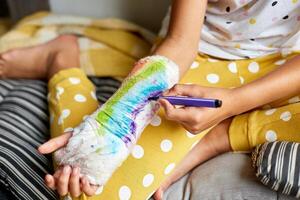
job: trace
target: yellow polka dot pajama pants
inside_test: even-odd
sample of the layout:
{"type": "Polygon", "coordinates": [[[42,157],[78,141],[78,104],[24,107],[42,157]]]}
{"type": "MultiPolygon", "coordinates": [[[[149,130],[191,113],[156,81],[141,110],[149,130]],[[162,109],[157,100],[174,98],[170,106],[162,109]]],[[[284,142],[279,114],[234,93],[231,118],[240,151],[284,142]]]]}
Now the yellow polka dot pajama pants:
{"type": "MultiPolygon", "coordinates": [[[[159,186],[162,182],[192,147],[207,131],[195,136],[189,133],[176,123],[168,121],[163,117],[161,110],[149,126],[145,130],[130,156],[119,169],[115,172],[110,180],[100,193],[93,197],[88,198],[83,195],[79,199],[104,200],[131,199],[136,200],[147,199],[159,186]]],[[[230,127],[230,143],[234,151],[248,151],[256,145],[269,141],[279,140],[296,141],[300,142],[300,101],[299,97],[294,97],[286,101],[282,102],[274,107],[269,106],[240,115],[234,118],[230,127]]],[[[51,133],[53,138],[76,126],[82,121],[85,116],[90,114],[97,109],[98,103],[95,97],[95,89],[93,85],[81,70],[76,68],[72,68],[58,73],[49,81],[49,107],[51,118],[51,133]]],[[[223,60],[212,58],[202,55],[198,55],[188,72],[183,79],[181,83],[192,83],[204,86],[229,88],[236,87],[246,84],[272,71],[297,54],[295,54],[284,57],[278,54],[261,58],[235,61],[223,60]]]]}

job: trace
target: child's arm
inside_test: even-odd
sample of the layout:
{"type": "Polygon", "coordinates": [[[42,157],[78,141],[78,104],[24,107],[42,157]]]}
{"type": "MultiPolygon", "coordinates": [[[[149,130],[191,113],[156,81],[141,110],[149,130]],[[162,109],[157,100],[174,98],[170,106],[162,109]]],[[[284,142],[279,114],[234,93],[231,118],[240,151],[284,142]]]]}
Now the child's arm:
{"type": "Polygon", "coordinates": [[[286,99],[295,95],[299,95],[300,91],[300,56],[298,55],[274,71],[263,77],[242,87],[234,89],[234,94],[241,99],[237,107],[232,111],[234,115],[236,115],[260,106],[285,99],[286,99]]]}
{"type": "Polygon", "coordinates": [[[154,54],[161,55],[166,57],[172,60],[179,65],[179,69],[181,78],[190,67],[197,53],[199,43],[200,39],[201,30],[203,23],[207,4],[207,0],[173,0],[172,7],[171,18],[168,32],[166,37],[158,48],[155,49],[154,54]]]}
{"type": "Polygon", "coordinates": [[[167,119],[177,121],[183,125],[188,130],[193,133],[198,133],[226,119],[231,117],[261,106],[267,104],[280,100],[289,98],[300,93],[300,56],[297,56],[276,70],[261,78],[248,84],[242,86],[234,89],[226,89],[203,87],[196,85],[177,85],[165,94],[168,95],[176,95],[211,98],[221,99],[223,103],[222,107],[217,109],[205,108],[195,108],[191,107],[183,108],[176,108],[166,101],[162,99],[160,101],[166,112],[167,119]]]}

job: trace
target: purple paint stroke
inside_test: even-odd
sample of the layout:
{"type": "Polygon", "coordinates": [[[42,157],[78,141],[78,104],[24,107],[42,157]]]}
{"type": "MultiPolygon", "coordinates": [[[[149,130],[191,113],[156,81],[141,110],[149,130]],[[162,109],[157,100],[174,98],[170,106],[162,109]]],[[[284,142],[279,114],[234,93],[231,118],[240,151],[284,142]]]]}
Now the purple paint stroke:
{"type": "MultiPolygon", "coordinates": [[[[136,125],[135,121],[137,116],[150,101],[149,98],[152,97],[158,96],[163,93],[160,91],[156,91],[151,93],[150,93],[141,104],[138,105],[133,111],[131,115],[132,115],[132,122],[130,124],[130,134],[136,139],[137,139],[136,130],[137,125],[136,125]]],[[[124,138],[123,136],[122,141],[127,145],[128,143],[132,143],[132,137],[131,139],[128,135],[124,135],[124,138]]]]}

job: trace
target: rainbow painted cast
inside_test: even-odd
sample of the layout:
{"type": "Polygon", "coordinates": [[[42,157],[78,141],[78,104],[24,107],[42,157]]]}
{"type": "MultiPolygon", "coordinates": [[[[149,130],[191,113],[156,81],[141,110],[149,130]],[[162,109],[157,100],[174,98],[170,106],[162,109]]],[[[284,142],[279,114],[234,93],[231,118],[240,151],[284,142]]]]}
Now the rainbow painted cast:
{"type": "Polygon", "coordinates": [[[81,175],[87,176],[91,184],[104,185],[109,179],[113,173],[129,155],[131,150],[146,126],[151,122],[159,107],[157,102],[148,99],[159,95],[164,91],[170,88],[178,82],[179,76],[178,66],[169,59],[162,56],[150,56],[139,61],[136,65],[135,70],[122,84],[119,90],[100,108],[95,113],[88,117],[78,127],[74,129],[73,135],[70,139],[66,147],[57,152],[55,158],[59,164],[77,166],[81,167],[81,175]]]}
{"type": "MultiPolygon", "coordinates": [[[[145,123],[137,121],[138,115],[142,113],[145,106],[150,103],[149,98],[160,94],[174,85],[178,80],[178,67],[167,58],[160,56],[154,56],[145,58],[137,63],[141,68],[125,80],[125,81],[115,95],[106,103],[98,114],[96,119],[100,124],[99,134],[112,133],[123,140],[126,144],[131,143],[135,143],[138,135],[137,131],[137,127],[145,123]]],[[[146,113],[145,112],[146,118],[152,119],[154,112],[146,113]]]]}

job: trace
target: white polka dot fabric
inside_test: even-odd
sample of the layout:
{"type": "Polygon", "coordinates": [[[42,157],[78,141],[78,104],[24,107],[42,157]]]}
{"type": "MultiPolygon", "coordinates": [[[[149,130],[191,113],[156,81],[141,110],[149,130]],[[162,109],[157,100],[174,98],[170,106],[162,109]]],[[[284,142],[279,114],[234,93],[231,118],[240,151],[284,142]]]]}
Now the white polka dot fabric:
{"type": "Polygon", "coordinates": [[[144,176],[143,181],[143,185],[144,187],[148,187],[153,183],[154,179],[154,175],[152,174],[148,174],[144,176]]]}
{"type": "Polygon", "coordinates": [[[129,187],[127,186],[122,186],[119,190],[119,199],[122,200],[129,200],[131,196],[131,191],[129,187]]]}
{"type": "Polygon", "coordinates": [[[71,83],[71,84],[76,85],[80,83],[82,81],[78,78],[74,77],[70,77],[69,80],[71,83]]]}
{"type": "Polygon", "coordinates": [[[173,144],[170,140],[166,139],[162,141],[160,145],[162,151],[166,153],[172,150],[173,144]]]}
{"type": "MultiPolygon", "coordinates": [[[[213,56],[226,59],[237,59],[254,58],[274,53],[281,52],[286,55],[294,51],[300,50],[300,0],[266,0],[262,1],[252,0],[209,0],[205,17],[204,25],[202,29],[201,40],[199,44],[199,52],[213,56]]],[[[170,18],[168,14],[164,21],[160,34],[162,37],[166,35],[170,18]]],[[[277,63],[280,65],[285,61],[281,61],[277,63]]],[[[192,67],[196,67],[196,63],[192,67]]],[[[214,62],[212,59],[210,62],[214,62]]]]}
{"type": "Polygon", "coordinates": [[[268,130],[266,133],[265,137],[266,141],[271,142],[273,142],[277,140],[277,133],[276,132],[272,130],[268,130]]]}
{"type": "MultiPolygon", "coordinates": [[[[86,118],[86,114],[78,117],[80,119],[85,118],[80,124],[75,126],[71,137],[68,141],[67,145],[55,152],[55,161],[60,165],[67,165],[80,167],[80,174],[87,177],[90,183],[96,185],[104,186],[113,174],[127,158],[129,154],[136,159],[142,159],[147,152],[142,145],[136,145],[137,141],[147,125],[150,124],[154,127],[160,126],[162,122],[161,116],[155,115],[159,108],[157,102],[149,100],[149,97],[155,96],[170,88],[179,81],[178,66],[172,61],[165,57],[156,55],[142,60],[136,65],[143,69],[138,70],[126,79],[119,90],[104,104],[86,118]]],[[[67,93],[71,98],[66,100],[66,106],[61,106],[62,112],[56,114],[55,122],[59,125],[63,126],[63,130],[68,131],[73,127],[66,123],[78,115],[78,110],[85,109],[85,105],[89,104],[91,99],[96,99],[95,92],[87,89],[83,85],[86,80],[83,76],[71,76],[61,83],[67,83],[67,86],[57,86],[55,91],[61,101],[67,93]]],[[[174,142],[169,139],[164,139],[157,144],[160,144],[160,153],[164,154],[172,151],[174,142]]],[[[150,174],[144,175],[144,179],[142,185],[146,188],[151,186],[154,180],[154,175],[150,174]]],[[[126,188],[122,188],[121,193],[130,194],[126,188]]]]}

